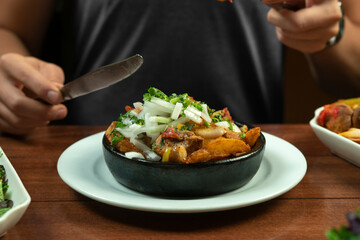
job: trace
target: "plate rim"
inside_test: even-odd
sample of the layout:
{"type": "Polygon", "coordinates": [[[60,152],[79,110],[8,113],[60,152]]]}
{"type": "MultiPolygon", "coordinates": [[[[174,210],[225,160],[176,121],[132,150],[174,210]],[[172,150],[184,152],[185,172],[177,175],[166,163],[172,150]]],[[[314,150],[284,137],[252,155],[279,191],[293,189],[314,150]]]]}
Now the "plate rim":
{"type": "MultiPolygon", "coordinates": [[[[231,199],[233,196],[226,194],[228,193],[197,199],[172,199],[150,196],[138,193],[138,197],[142,197],[149,200],[154,199],[163,203],[167,203],[163,207],[155,206],[150,206],[147,204],[130,204],[125,202],[129,195],[126,196],[122,193],[123,201],[116,201],[103,197],[96,196],[96,194],[92,194],[79,187],[79,184],[75,184],[70,182],[67,175],[64,171],[62,164],[66,161],[65,155],[79,144],[85,143],[87,141],[94,140],[98,137],[100,139],[99,144],[101,144],[101,137],[105,131],[102,131],[83,138],[72,144],[60,155],[57,165],[57,170],[60,177],[69,187],[81,194],[93,200],[114,206],[128,209],[152,212],[177,213],[213,212],[218,211],[223,211],[232,209],[245,207],[261,203],[275,198],[285,193],[295,187],[305,176],[307,169],[307,164],[305,156],[301,152],[300,150],[290,143],[274,135],[264,132],[267,143],[271,139],[282,142],[292,148],[291,150],[296,152],[298,156],[297,162],[302,164],[302,168],[297,169],[298,173],[295,179],[288,186],[273,193],[272,195],[264,196],[253,201],[249,201],[240,205],[235,202],[226,205],[218,206],[219,205],[207,206],[202,205],[194,207],[174,207],[173,204],[182,203],[202,203],[213,200],[215,201],[226,196],[231,199]]],[[[268,144],[265,148],[264,158],[265,158],[268,144]]],[[[101,153],[101,157],[103,160],[102,151],[101,153]]],[[[96,163],[94,159],[92,163],[96,163]]],[[[113,181],[117,181],[114,178],[113,181]]]]}

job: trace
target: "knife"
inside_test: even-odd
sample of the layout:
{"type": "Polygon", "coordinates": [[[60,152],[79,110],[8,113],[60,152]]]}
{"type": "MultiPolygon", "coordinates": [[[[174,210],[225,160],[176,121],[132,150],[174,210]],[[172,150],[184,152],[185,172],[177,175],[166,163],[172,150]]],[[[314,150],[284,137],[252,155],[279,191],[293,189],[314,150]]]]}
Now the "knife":
{"type": "Polygon", "coordinates": [[[63,102],[70,100],[107,87],[121,81],[125,79],[131,75],[139,69],[143,62],[143,57],[138,54],[133,56],[119,62],[104,66],[88,73],[64,85],[60,90],[63,96],[63,102]]]}

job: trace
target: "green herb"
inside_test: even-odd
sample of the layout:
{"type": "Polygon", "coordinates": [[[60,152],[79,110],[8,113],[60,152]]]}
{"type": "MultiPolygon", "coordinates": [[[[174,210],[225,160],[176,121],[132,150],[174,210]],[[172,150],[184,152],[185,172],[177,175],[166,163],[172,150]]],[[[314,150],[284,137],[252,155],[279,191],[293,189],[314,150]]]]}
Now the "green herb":
{"type": "Polygon", "coordinates": [[[0,201],[3,201],[4,200],[4,196],[9,186],[8,187],[8,182],[6,178],[6,171],[3,165],[0,165],[0,185],[1,183],[0,192],[0,201]]]}
{"type": "Polygon", "coordinates": [[[334,228],[326,232],[326,236],[328,240],[360,240],[360,235],[357,235],[349,231],[345,226],[342,226],[338,229],[334,228]]]}
{"type": "Polygon", "coordinates": [[[140,119],[133,115],[132,115],[130,111],[129,111],[124,114],[120,114],[120,115],[117,122],[116,123],[115,128],[123,128],[133,124],[137,124],[142,126],[145,124],[145,120],[144,119],[140,119]]]}
{"type": "Polygon", "coordinates": [[[241,138],[244,139],[246,135],[246,133],[245,132],[241,132],[240,135],[241,138]]]}
{"type": "Polygon", "coordinates": [[[160,90],[156,88],[152,87],[151,86],[148,90],[148,93],[145,93],[143,96],[143,101],[150,101],[152,97],[156,97],[162,99],[166,101],[169,101],[169,99],[167,95],[160,90]]]}
{"type": "Polygon", "coordinates": [[[357,210],[356,209],[355,214],[360,221],[360,210],[357,210]]]}
{"type": "Polygon", "coordinates": [[[187,93],[179,94],[172,93],[169,97],[165,93],[158,89],[153,87],[148,88],[148,92],[143,95],[143,101],[151,101],[151,97],[156,97],[171,103],[174,104],[178,102],[183,104],[183,109],[185,109],[189,106],[193,106],[194,107],[200,111],[202,111],[202,106],[203,102],[198,102],[191,99],[187,93]]]}
{"type": "Polygon", "coordinates": [[[221,114],[222,113],[217,113],[219,114],[215,114],[212,118],[212,120],[215,124],[216,123],[223,121],[221,114]]]}
{"type": "Polygon", "coordinates": [[[143,119],[137,119],[136,122],[136,124],[143,126],[145,124],[145,120],[143,119]]]}
{"type": "Polygon", "coordinates": [[[152,145],[152,151],[155,151],[155,149],[157,145],[156,140],[152,145]]]}
{"type": "Polygon", "coordinates": [[[7,207],[5,208],[0,208],[0,217],[6,213],[7,211],[11,209],[11,207],[7,207]]]}
{"type": "Polygon", "coordinates": [[[182,125],[180,130],[184,131],[187,130],[191,131],[194,126],[194,124],[184,124],[186,125],[182,125]]]}
{"type": "Polygon", "coordinates": [[[179,102],[180,98],[175,94],[172,94],[169,99],[169,102],[173,104],[177,104],[175,103],[179,102]]]}
{"type": "Polygon", "coordinates": [[[231,130],[233,130],[233,126],[229,119],[227,117],[226,120],[228,122],[229,126],[229,130],[233,131],[231,130]]]}
{"type": "Polygon", "coordinates": [[[172,93],[174,94],[171,94],[169,98],[169,102],[173,103],[174,104],[178,102],[182,103],[184,106],[188,106],[190,100],[188,95],[187,93],[181,94],[177,95],[179,94],[172,93]]]}
{"type": "Polygon", "coordinates": [[[165,139],[163,138],[161,138],[160,143],[160,149],[163,147],[165,142],[164,143],[165,139]]]}
{"type": "Polygon", "coordinates": [[[122,135],[118,136],[115,136],[112,138],[111,145],[112,146],[116,145],[118,142],[124,139],[124,136],[122,135]]]}
{"type": "Polygon", "coordinates": [[[208,107],[209,115],[210,115],[214,114],[216,110],[214,109],[212,109],[208,107]]]}
{"type": "Polygon", "coordinates": [[[209,129],[210,125],[208,122],[204,121],[204,124],[207,129],[208,127],[209,129]]]}
{"type": "MultiPolygon", "coordinates": [[[[3,165],[0,165],[0,217],[8,211],[13,205],[13,204],[12,200],[8,200],[5,195],[9,187],[8,185],[8,181],[6,177],[6,171],[3,165]]],[[[2,152],[0,157],[4,154],[2,152]]]]}
{"type": "Polygon", "coordinates": [[[349,227],[341,226],[337,229],[338,228],[333,228],[331,229],[326,232],[326,236],[328,240],[360,240],[360,210],[358,210],[354,212],[347,213],[347,219],[349,223],[349,227]]]}

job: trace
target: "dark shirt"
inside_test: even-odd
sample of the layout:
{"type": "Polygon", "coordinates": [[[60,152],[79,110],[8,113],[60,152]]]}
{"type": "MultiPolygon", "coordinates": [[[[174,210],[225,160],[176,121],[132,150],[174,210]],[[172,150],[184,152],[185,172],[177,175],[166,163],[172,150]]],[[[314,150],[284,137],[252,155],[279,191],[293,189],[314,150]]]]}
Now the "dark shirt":
{"type": "Polygon", "coordinates": [[[106,89],[67,102],[69,114],[65,121],[69,124],[107,125],[125,111],[124,107],[142,99],[142,95],[150,87],[156,87],[168,94],[175,93],[187,93],[195,99],[206,102],[211,108],[220,109],[227,107],[235,120],[253,123],[282,122],[282,46],[276,37],[274,28],[267,20],[268,7],[259,0],[236,0],[232,3],[213,0],[75,0],[73,34],[74,38],[73,77],[77,77],[91,70],[129,57],[138,53],[144,57],[144,64],[134,75],[123,81],[106,89]]]}

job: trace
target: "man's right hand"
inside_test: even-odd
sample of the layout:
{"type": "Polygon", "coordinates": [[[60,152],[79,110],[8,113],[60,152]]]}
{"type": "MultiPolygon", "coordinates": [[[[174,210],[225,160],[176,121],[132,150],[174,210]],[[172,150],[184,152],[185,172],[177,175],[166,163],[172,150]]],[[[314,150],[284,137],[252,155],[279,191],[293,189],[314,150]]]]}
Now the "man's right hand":
{"type": "Polygon", "coordinates": [[[0,56],[0,132],[5,132],[18,135],[27,134],[37,127],[46,125],[51,121],[65,118],[67,114],[67,108],[61,103],[62,99],[61,93],[58,89],[64,84],[64,74],[61,68],[57,65],[45,62],[33,57],[26,57],[18,54],[11,53],[0,56]],[[43,103],[35,99],[40,99],[50,104],[43,103]]]}

